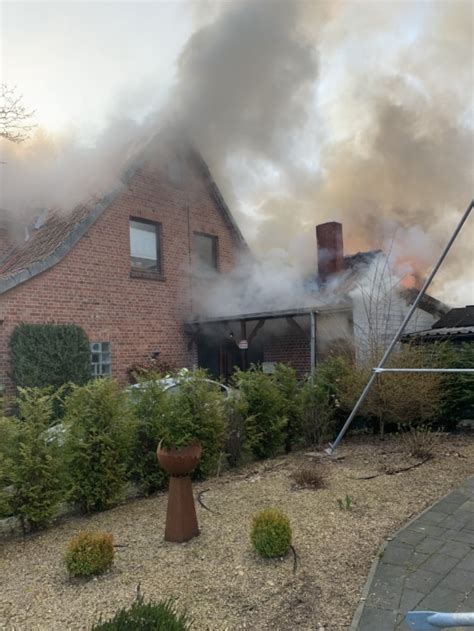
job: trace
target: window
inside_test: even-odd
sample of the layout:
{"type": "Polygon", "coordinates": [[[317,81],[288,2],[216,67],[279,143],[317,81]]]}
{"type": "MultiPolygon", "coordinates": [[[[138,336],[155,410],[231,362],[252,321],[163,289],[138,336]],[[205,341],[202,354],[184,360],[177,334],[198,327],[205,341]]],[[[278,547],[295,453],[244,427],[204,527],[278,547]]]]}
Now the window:
{"type": "Polygon", "coordinates": [[[130,238],[131,264],[132,268],[140,270],[162,273],[161,254],[161,224],[145,220],[132,218],[130,221],[130,238]]]}
{"type": "Polygon", "coordinates": [[[215,236],[197,232],[194,232],[194,249],[199,267],[206,269],[211,269],[218,270],[218,238],[215,236]]]}
{"type": "Polygon", "coordinates": [[[94,342],[90,344],[91,352],[91,361],[92,375],[94,378],[111,375],[111,342],[94,342]]]}

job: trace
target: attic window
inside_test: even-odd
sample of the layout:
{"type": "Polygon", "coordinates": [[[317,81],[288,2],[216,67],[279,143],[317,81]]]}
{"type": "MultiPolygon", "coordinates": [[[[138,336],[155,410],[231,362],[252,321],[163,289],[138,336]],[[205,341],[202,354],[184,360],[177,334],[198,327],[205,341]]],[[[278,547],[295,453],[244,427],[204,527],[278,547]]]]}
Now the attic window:
{"type": "Polygon", "coordinates": [[[193,236],[194,253],[195,253],[197,265],[202,270],[210,269],[214,270],[218,270],[218,240],[217,236],[207,234],[199,232],[195,232],[193,236]]]}
{"type": "Polygon", "coordinates": [[[130,243],[131,263],[132,269],[162,274],[161,247],[161,224],[143,219],[130,218],[130,243]]]}

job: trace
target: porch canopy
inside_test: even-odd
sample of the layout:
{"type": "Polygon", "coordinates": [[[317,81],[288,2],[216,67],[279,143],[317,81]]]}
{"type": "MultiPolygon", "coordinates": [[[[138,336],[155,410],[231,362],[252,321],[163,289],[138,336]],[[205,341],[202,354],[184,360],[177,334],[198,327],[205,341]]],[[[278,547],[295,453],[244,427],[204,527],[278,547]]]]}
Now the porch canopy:
{"type": "MultiPolygon", "coordinates": [[[[300,339],[304,337],[307,341],[309,352],[309,364],[308,369],[312,372],[316,363],[316,336],[317,316],[324,313],[329,314],[342,311],[348,312],[350,305],[345,304],[309,306],[297,308],[218,316],[213,317],[195,316],[185,324],[185,329],[189,336],[189,349],[203,337],[210,337],[218,335],[234,342],[234,349],[238,347],[240,355],[239,363],[244,370],[249,364],[249,353],[252,357],[252,348],[265,326],[268,321],[272,321],[274,327],[278,325],[275,321],[279,320],[283,322],[289,331],[293,331],[300,339]]],[[[267,332],[270,325],[267,325],[267,332]]]]}

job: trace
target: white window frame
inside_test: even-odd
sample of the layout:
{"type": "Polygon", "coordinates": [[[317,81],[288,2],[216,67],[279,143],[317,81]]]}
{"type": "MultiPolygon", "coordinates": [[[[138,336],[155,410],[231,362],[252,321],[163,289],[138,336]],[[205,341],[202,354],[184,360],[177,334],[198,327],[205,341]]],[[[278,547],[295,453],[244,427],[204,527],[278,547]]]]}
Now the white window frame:
{"type": "Polygon", "coordinates": [[[91,370],[92,378],[108,377],[112,375],[112,346],[111,342],[102,341],[102,342],[90,342],[91,358],[91,370]],[[98,361],[93,361],[93,356],[98,354],[98,361]]]}

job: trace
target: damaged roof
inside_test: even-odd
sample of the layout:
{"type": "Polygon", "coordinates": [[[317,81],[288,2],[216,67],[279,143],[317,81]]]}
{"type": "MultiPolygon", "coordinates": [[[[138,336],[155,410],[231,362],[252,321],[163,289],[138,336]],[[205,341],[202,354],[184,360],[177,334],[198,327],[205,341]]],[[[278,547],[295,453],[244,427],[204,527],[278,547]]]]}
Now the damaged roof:
{"type": "MultiPolygon", "coordinates": [[[[12,248],[0,261],[0,294],[5,292],[52,267],[65,257],[72,248],[122,191],[142,161],[140,155],[123,176],[123,184],[110,194],[101,199],[78,206],[69,213],[61,213],[51,210],[42,213],[43,219],[28,228],[29,236],[24,242],[12,248]]],[[[205,160],[198,151],[191,147],[189,152],[205,180],[211,194],[224,218],[235,234],[242,247],[249,248],[206,164],[205,160]]]]}

